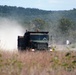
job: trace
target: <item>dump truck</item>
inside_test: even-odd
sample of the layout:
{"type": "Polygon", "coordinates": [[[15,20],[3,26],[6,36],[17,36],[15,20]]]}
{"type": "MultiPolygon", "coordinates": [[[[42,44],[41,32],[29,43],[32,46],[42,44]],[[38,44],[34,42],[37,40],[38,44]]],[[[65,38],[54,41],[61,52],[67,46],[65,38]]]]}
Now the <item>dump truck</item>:
{"type": "Polygon", "coordinates": [[[18,36],[18,50],[24,50],[29,49],[42,50],[47,50],[48,49],[49,35],[48,33],[50,32],[44,31],[26,31],[24,35],[25,36],[18,36]]]}

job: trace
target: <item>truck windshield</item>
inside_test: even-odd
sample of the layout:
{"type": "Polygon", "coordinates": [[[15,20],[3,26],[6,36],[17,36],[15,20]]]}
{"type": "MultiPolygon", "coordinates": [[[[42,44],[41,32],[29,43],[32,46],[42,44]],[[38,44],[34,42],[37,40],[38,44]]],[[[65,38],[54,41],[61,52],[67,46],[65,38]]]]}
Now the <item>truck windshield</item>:
{"type": "Polygon", "coordinates": [[[30,40],[37,40],[42,41],[40,40],[46,41],[50,40],[49,39],[48,35],[30,35],[30,40]]]}

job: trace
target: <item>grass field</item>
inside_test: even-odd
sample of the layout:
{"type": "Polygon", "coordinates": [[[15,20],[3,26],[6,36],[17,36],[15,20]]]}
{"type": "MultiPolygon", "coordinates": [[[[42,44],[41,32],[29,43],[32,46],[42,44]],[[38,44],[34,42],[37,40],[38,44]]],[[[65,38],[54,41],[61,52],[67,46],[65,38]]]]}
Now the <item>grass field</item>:
{"type": "Polygon", "coordinates": [[[33,52],[29,51],[19,52],[12,52],[6,51],[6,52],[1,50],[0,53],[0,75],[76,75],[76,51],[66,51],[68,52],[62,51],[51,51],[53,52],[47,51],[37,51],[33,52]]]}

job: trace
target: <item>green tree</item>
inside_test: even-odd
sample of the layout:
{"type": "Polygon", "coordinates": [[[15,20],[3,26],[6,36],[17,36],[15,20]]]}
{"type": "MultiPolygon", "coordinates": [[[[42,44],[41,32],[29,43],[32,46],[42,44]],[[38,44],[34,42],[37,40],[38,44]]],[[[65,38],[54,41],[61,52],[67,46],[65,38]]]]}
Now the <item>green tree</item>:
{"type": "Polygon", "coordinates": [[[59,24],[59,28],[61,32],[61,33],[66,34],[68,34],[70,32],[68,31],[74,29],[74,23],[70,20],[66,18],[62,18],[61,20],[60,18],[59,24]]]}
{"type": "Polygon", "coordinates": [[[34,29],[37,30],[37,29],[42,30],[44,29],[45,25],[46,25],[44,20],[40,19],[36,19],[34,20],[33,21],[34,26],[35,25],[34,29]]]}

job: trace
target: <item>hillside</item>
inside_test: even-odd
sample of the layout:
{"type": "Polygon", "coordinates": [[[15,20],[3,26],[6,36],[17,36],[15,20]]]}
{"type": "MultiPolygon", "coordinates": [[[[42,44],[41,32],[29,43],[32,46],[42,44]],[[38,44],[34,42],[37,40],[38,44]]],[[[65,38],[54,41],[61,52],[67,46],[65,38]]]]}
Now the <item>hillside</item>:
{"type": "MultiPolygon", "coordinates": [[[[76,33],[74,32],[76,29],[76,21],[75,23],[76,19],[76,10],[75,8],[71,10],[56,11],[53,11],[49,10],[51,11],[42,10],[34,8],[27,8],[12,6],[8,6],[4,5],[6,6],[0,6],[0,17],[1,19],[4,18],[8,19],[6,18],[13,20],[15,20],[23,26],[28,28],[28,30],[37,30],[35,29],[45,30],[50,32],[50,37],[51,35],[55,38],[52,38],[56,41],[60,40],[60,38],[62,42],[64,40],[68,38],[69,38],[73,41],[76,42],[70,38],[76,39],[74,38],[76,37],[75,35],[76,33]],[[71,26],[66,27],[70,29],[66,29],[67,30],[70,32],[64,32],[64,34],[60,31],[59,27],[60,23],[60,20],[64,18],[65,18],[65,20],[67,19],[69,23],[71,26]],[[72,28],[69,28],[70,27],[72,28]],[[67,33],[69,34],[66,34],[67,33]]],[[[67,21],[65,21],[63,22],[67,23],[67,21]]],[[[65,28],[64,29],[63,31],[65,31],[65,28]]]]}
{"type": "Polygon", "coordinates": [[[76,20],[75,16],[76,18],[76,9],[74,8],[73,10],[69,10],[65,11],[67,10],[59,11],[50,11],[42,10],[34,8],[27,8],[12,6],[8,6],[4,5],[6,6],[0,6],[0,17],[10,17],[15,19],[16,18],[22,20],[27,20],[29,22],[31,20],[33,20],[37,18],[40,18],[44,20],[50,22],[48,21],[52,22],[53,20],[53,22],[63,17],[69,18],[70,19],[74,21],[76,20]]]}

